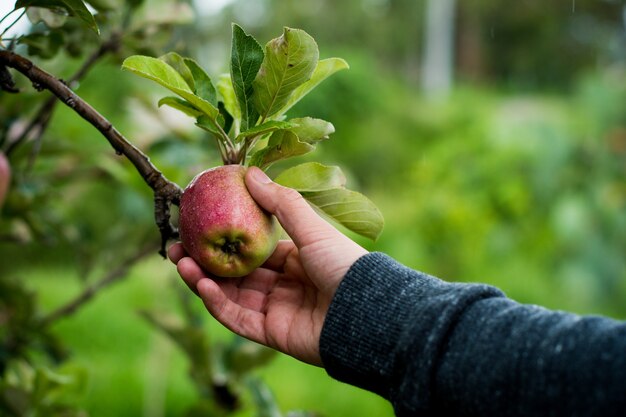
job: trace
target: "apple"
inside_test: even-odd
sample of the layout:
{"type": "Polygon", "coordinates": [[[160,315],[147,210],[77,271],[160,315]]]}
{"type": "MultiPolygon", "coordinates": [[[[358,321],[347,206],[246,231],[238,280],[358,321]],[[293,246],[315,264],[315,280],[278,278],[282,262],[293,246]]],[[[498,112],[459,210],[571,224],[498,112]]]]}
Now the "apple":
{"type": "Polygon", "coordinates": [[[264,263],[273,252],[277,244],[281,230],[276,218],[263,210],[251,197],[245,185],[244,178],[246,169],[243,165],[234,164],[211,168],[197,175],[184,190],[180,202],[179,228],[182,244],[189,255],[208,272],[218,277],[238,277],[245,276],[264,263]]]}
{"type": "Polygon", "coordinates": [[[6,194],[7,194],[10,183],[11,175],[11,171],[9,163],[7,159],[4,154],[0,151],[0,209],[2,208],[6,194]]]}

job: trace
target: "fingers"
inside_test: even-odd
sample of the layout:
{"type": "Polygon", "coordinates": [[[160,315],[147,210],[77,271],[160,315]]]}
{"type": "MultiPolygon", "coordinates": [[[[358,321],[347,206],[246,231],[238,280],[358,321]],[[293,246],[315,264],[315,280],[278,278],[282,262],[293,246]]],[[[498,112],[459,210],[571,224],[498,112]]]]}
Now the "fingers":
{"type": "Polygon", "coordinates": [[[184,257],[178,261],[177,266],[177,270],[179,274],[183,279],[186,284],[193,292],[197,294],[197,284],[201,279],[206,278],[206,274],[192,258],[188,257],[184,257]]]}
{"type": "Polygon", "coordinates": [[[282,270],[282,264],[287,256],[294,248],[293,242],[287,241],[281,241],[273,255],[266,262],[267,266],[259,268],[250,275],[239,280],[227,279],[218,283],[209,277],[194,260],[188,256],[180,242],[173,244],[168,251],[168,255],[171,261],[177,265],[178,272],[188,287],[195,293],[200,296],[207,310],[220,322],[235,333],[259,343],[267,343],[264,328],[265,315],[264,310],[266,303],[267,293],[271,291],[278,277],[277,273],[274,269],[282,270]]]}
{"type": "Polygon", "coordinates": [[[278,243],[276,248],[273,253],[265,262],[262,266],[264,268],[270,269],[278,272],[282,272],[287,258],[292,252],[297,251],[297,249],[292,241],[288,240],[282,240],[278,242],[278,243]]]}
{"type": "Polygon", "coordinates": [[[203,301],[206,308],[217,320],[232,331],[256,342],[266,344],[264,328],[265,315],[261,312],[245,308],[229,299],[229,298],[215,281],[208,279],[203,279],[198,282],[197,287],[198,292],[203,301]]]}
{"type": "Polygon", "coordinates": [[[168,250],[168,256],[171,261],[175,264],[177,264],[182,258],[187,256],[186,252],[183,247],[181,242],[175,242],[168,250]]]}
{"type": "Polygon", "coordinates": [[[246,184],[250,193],[257,203],[269,212],[275,215],[285,230],[300,249],[322,238],[326,238],[340,234],[336,229],[319,216],[296,190],[281,186],[271,181],[263,171],[256,167],[250,167],[246,174],[246,184]]]}

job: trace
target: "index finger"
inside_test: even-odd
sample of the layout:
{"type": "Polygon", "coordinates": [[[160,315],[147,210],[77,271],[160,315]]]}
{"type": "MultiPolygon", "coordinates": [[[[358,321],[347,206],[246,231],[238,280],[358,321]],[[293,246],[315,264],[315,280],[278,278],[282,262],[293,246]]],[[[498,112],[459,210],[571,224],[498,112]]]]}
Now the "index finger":
{"type": "Polygon", "coordinates": [[[175,242],[168,250],[168,256],[171,261],[175,264],[176,264],[183,258],[187,256],[188,256],[181,242],[175,242]]]}

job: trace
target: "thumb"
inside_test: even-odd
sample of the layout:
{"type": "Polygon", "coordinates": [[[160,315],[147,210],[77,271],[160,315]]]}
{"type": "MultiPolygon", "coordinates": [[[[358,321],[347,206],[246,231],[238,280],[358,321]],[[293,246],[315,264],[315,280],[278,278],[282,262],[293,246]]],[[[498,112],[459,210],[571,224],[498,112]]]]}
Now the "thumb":
{"type": "Polygon", "coordinates": [[[256,167],[250,167],[247,171],[245,179],[248,190],[256,202],[267,211],[276,216],[278,220],[287,233],[291,237],[298,248],[303,247],[325,238],[341,233],[319,216],[296,190],[276,184],[260,169],[256,167]]]}

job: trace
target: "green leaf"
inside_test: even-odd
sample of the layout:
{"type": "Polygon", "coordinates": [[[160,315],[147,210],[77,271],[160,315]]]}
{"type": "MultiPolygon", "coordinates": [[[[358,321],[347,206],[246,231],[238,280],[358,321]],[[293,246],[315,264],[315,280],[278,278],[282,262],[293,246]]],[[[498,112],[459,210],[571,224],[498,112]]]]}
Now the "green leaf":
{"type": "Polygon", "coordinates": [[[281,115],[285,113],[307,94],[328,77],[341,70],[350,68],[346,61],[340,58],[327,58],[329,59],[320,60],[317,65],[313,74],[309,80],[297,88],[292,94],[287,102],[277,114],[281,115]]]}
{"type": "Polygon", "coordinates": [[[186,93],[193,93],[191,89],[183,77],[177,71],[164,61],[152,57],[136,55],[125,59],[121,67],[145,78],[150,79],[171,90],[177,93],[183,92],[186,93]]]}
{"type": "Polygon", "coordinates": [[[313,411],[299,410],[291,410],[293,411],[288,411],[285,417],[320,417],[318,416],[320,415],[313,411]]]}
{"type": "Polygon", "coordinates": [[[291,129],[295,128],[295,125],[289,122],[281,121],[269,121],[259,125],[251,128],[247,130],[240,133],[236,138],[236,142],[240,141],[246,138],[260,135],[264,135],[281,129],[291,129]]]}
{"type": "Polygon", "coordinates": [[[94,31],[99,34],[99,30],[94,17],[82,0],[17,0],[14,8],[17,9],[25,7],[33,7],[33,6],[46,8],[48,9],[52,9],[56,7],[60,7],[68,11],[69,14],[77,17],[85,22],[94,31]]]}
{"type": "Polygon", "coordinates": [[[51,31],[47,34],[35,33],[19,37],[19,43],[24,44],[28,46],[28,55],[38,56],[45,59],[53,58],[59,51],[64,42],[63,35],[57,31],[51,31]]]}
{"type": "Polygon", "coordinates": [[[235,94],[239,104],[241,119],[241,128],[245,130],[255,125],[258,118],[258,113],[255,108],[251,99],[253,92],[253,83],[262,64],[264,57],[263,49],[251,35],[246,34],[240,26],[232,24],[232,39],[231,62],[230,71],[235,94]]]}
{"type": "Polygon", "coordinates": [[[167,96],[159,100],[158,105],[160,107],[166,105],[182,112],[191,117],[196,118],[200,117],[203,113],[197,109],[187,101],[179,98],[171,96],[167,96]]]}
{"type": "Polygon", "coordinates": [[[265,169],[275,162],[288,158],[305,154],[311,151],[315,148],[313,145],[299,141],[297,136],[294,133],[287,130],[279,130],[272,134],[266,147],[261,149],[252,155],[249,165],[258,167],[265,169]]]}
{"type": "MultiPolygon", "coordinates": [[[[194,22],[196,18],[194,9],[188,2],[174,1],[153,1],[149,2],[149,6],[144,7],[140,7],[144,0],[124,0],[127,6],[140,9],[133,13],[132,20],[132,28],[147,34],[148,38],[146,41],[151,44],[155,42],[155,38],[163,36],[171,37],[165,33],[151,33],[153,29],[161,31],[167,31],[178,25],[185,25],[194,22]]],[[[159,45],[162,42],[158,41],[159,45]]]]}
{"type": "Polygon", "coordinates": [[[228,111],[225,107],[224,102],[220,101],[219,103],[218,101],[218,108],[220,112],[220,116],[224,119],[223,129],[225,133],[229,133],[233,124],[234,120],[233,117],[228,111]]]}
{"type": "Polygon", "coordinates": [[[305,199],[319,211],[355,233],[376,240],[382,231],[384,221],[382,215],[378,209],[368,198],[361,194],[344,188],[346,180],[339,167],[333,166],[325,166],[315,162],[309,162],[287,169],[277,176],[274,181],[281,185],[295,189],[301,193],[305,199]]]}
{"type": "Polygon", "coordinates": [[[309,192],[301,192],[302,196],[312,205],[318,210],[322,212],[348,229],[362,236],[375,240],[379,237],[382,231],[384,223],[382,214],[372,201],[360,193],[343,188],[334,188],[326,190],[309,192]]]}
{"type": "Polygon", "coordinates": [[[214,106],[218,107],[217,92],[209,76],[200,66],[196,61],[190,58],[184,58],[184,62],[189,70],[193,78],[195,87],[194,89],[194,93],[214,106]]]}
{"type": "Polygon", "coordinates": [[[191,91],[195,93],[195,85],[194,78],[190,70],[187,66],[183,58],[178,54],[174,52],[170,52],[158,58],[160,60],[164,62],[177,71],[185,81],[191,91]]]}
{"type": "Polygon", "coordinates": [[[125,59],[122,65],[122,68],[143,77],[154,81],[185,99],[195,107],[209,117],[210,120],[217,123],[217,119],[220,114],[218,109],[210,103],[202,98],[195,95],[191,90],[189,86],[182,76],[173,68],[164,61],[154,58],[145,56],[135,55],[125,59]]]}
{"type": "Polygon", "coordinates": [[[67,16],[65,12],[61,10],[57,10],[44,8],[40,7],[29,7],[27,10],[27,17],[31,23],[36,24],[42,22],[49,28],[58,28],[63,26],[67,20],[67,16]]]}
{"type": "Polygon", "coordinates": [[[274,180],[277,183],[287,187],[295,189],[300,192],[313,192],[322,191],[334,188],[340,188],[345,186],[346,179],[340,168],[336,166],[325,166],[316,162],[308,162],[290,168],[280,173],[274,180]]]}
{"type": "Polygon", "coordinates": [[[253,85],[253,99],[256,109],[264,119],[269,117],[281,110],[288,102],[294,90],[310,79],[318,63],[319,53],[317,45],[313,38],[304,31],[285,27],[282,36],[272,40],[265,45],[265,57],[253,85]]]}
{"type": "Polygon", "coordinates": [[[332,123],[319,119],[309,117],[299,118],[291,119],[289,122],[297,125],[289,130],[296,134],[301,141],[313,144],[320,141],[328,139],[330,134],[334,133],[335,129],[332,123]]]}
{"type": "Polygon", "coordinates": [[[240,337],[236,337],[233,341],[227,348],[224,353],[224,364],[227,370],[239,376],[249,372],[254,369],[265,365],[273,359],[276,355],[276,351],[260,344],[249,341],[240,337]]]}
{"type": "Polygon", "coordinates": [[[90,5],[98,11],[105,12],[114,10],[122,7],[122,0],[86,0],[90,5]]]}
{"type": "Polygon", "coordinates": [[[36,369],[33,390],[33,396],[36,402],[37,401],[47,400],[49,402],[54,402],[54,394],[58,394],[58,388],[72,384],[74,381],[71,376],[59,374],[46,367],[41,367],[36,369]]]}
{"type": "Polygon", "coordinates": [[[225,121],[223,115],[219,114],[217,118],[214,120],[205,115],[201,115],[201,116],[197,118],[196,125],[200,128],[209,132],[221,138],[221,130],[217,126],[223,127],[225,125],[225,121]]]}
{"type": "Polygon", "coordinates": [[[272,392],[266,384],[260,379],[256,377],[252,377],[245,380],[246,385],[250,394],[257,413],[256,417],[282,417],[282,413],[281,413],[276,400],[272,392]]]}
{"type": "Polygon", "coordinates": [[[231,116],[235,119],[238,124],[241,119],[241,114],[240,109],[238,105],[237,100],[231,78],[229,74],[223,74],[219,77],[217,85],[217,89],[222,99],[225,108],[231,116]]]}

